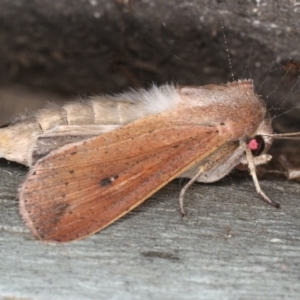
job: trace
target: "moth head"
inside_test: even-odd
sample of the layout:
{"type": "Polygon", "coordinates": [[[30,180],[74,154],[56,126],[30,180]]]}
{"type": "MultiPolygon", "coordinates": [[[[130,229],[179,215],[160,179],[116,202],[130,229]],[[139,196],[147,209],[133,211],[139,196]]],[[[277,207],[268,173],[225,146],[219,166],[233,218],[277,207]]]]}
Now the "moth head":
{"type": "Polygon", "coordinates": [[[274,139],[283,139],[296,140],[300,140],[300,132],[288,133],[278,134],[274,133],[274,132],[271,125],[271,120],[270,116],[267,116],[262,122],[255,133],[253,137],[250,138],[247,143],[250,149],[254,156],[258,156],[267,153],[271,146],[274,139]]]}
{"type": "Polygon", "coordinates": [[[271,124],[271,119],[268,115],[261,123],[254,135],[254,136],[249,139],[247,143],[250,149],[254,156],[258,156],[267,153],[270,148],[272,144],[273,140],[272,135],[273,137],[273,130],[271,124]]]}

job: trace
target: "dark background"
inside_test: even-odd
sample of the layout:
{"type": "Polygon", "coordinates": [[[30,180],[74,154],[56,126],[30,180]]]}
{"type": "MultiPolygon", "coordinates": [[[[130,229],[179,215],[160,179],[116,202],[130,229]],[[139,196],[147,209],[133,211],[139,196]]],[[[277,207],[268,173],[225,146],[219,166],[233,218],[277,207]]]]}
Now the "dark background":
{"type": "MultiPolygon", "coordinates": [[[[0,0],[0,87],[7,93],[7,87],[18,85],[27,88],[43,102],[43,92],[47,100],[61,97],[66,98],[101,93],[122,91],[129,86],[148,86],[153,83],[173,82],[190,85],[202,85],[210,83],[222,83],[233,80],[226,51],[228,47],[234,79],[253,78],[257,91],[267,101],[272,113],[279,114],[297,106],[299,93],[298,64],[289,71],[284,66],[287,61],[299,59],[300,29],[299,7],[295,1],[196,1],[188,0],[184,1],[88,0],[75,1],[67,0],[58,1],[46,0],[8,1],[0,0]]],[[[286,120],[282,120],[278,130],[296,131],[299,110],[293,109],[286,120]]],[[[17,97],[23,109],[26,96],[22,100],[22,90],[17,97]]],[[[16,101],[9,101],[9,107],[17,107],[16,101]]],[[[8,97],[1,94],[2,102],[8,97]]]]}

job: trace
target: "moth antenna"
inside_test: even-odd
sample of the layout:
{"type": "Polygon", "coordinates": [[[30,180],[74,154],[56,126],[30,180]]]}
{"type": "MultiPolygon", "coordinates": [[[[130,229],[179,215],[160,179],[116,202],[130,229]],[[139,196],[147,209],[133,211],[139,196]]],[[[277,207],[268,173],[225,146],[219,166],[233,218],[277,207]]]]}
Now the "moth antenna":
{"type": "Polygon", "coordinates": [[[262,199],[271,205],[277,208],[280,208],[280,204],[274,201],[267,196],[262,190],[259,184],[258,179],[256,174],[256,170],[253,156],[250,148],[248,147],[246,147],[246,154],[248,163],[248,167],[251,175],[257,192],[259,196],[261,196],[262,199]]]}
{"type": "Polygon", "coordinates": [[[223,35],[223,39],[225,44],[225,51],[226,49],[227,58],[229,65],[231,73],[232,80],[235,81],[235,79],[233,71],[232,63],[229,51],[229,49],[225,32],[224,22],[220,12],[218,9],[217,4],[217,2],[215,2],[215,4],[220,21],[223,35]]]}
{"type": "Polygon", "coordinates": [[[294,132],[296,133],[291,133],[275,134],[263,134],[263,136],[267,136],[272,138],[273,139],[285,139],[296,140],[300,140],[300,132],[294,132]]]}
{"type": "Polygon", "coordinates": [[[184,206],[184,196],[187,190],[197,179],[203,172],[203,167],[200,168],[200,169],[193,178],[190,179],[190,180],[181,190],[179,198],[179,203],[181,211],[182,217],[186,216],[185,215],[184,206]]]}

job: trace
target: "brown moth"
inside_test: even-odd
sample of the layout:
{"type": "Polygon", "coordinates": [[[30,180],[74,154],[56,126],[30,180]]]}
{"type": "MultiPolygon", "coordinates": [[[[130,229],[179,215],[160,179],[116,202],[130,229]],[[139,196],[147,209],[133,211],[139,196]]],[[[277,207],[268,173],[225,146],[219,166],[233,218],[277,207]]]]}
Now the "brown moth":
{"type": "Polygon", "coordinates": [[[187,177],[192,179],[182,190],[180,196],[180,207],[184,215],[183,198],[186,189],[194,182],[214,182],[228,174],[237,165],[247,165],[258,193],[263,199],[275,207],[280,207],[277,203],[268,198],[260,188],[254,166],[267,163],[271,158],[266,152],[272,144],[272,139],[277,137],[273,132],[264,102],[254,92],[252,81],[244,80],[221,85],[211,85],[195,87],[176,87],[172,85],[154,86],[149,90],[130,91],[116,96],[101,96],[93,98],[85,103],[70,103],[63,106],[41,110],[34,117],[24,118],[0,130],[0,156],[30,166],[31,170],[19,190],[20,210],[25,222],[36,237],[43,240],[65,242],[84,238],[104,228],[137,206],[166,184],[176,177],[187,177]]]}

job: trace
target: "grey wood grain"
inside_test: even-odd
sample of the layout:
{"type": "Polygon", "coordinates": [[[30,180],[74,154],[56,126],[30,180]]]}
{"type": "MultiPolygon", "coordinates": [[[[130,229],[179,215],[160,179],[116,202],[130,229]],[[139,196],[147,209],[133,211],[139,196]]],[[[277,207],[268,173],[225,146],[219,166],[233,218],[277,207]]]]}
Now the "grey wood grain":
{"type": "Polygon", "coordinates": [[[46,243],[33,239],[18,214],[17,187],[26,174],[26,169],[16,165],[2,162],[0,173],[0,250],[1,254],[0,273],[0,298],[7,299],[176,299],[299,299],[300,289],[299,279],[300,275],[300,211],[299,204],[300,186],[295,183],[272,179],[261,181],[262,188],[274,199],[281,202],[283,208],[278,210],[263,203],[255,194],[253,184],[249,178],[241,179],[227,178],[216,184],[193,184],[186,196],[186,209],[189,217],[182,219],[179,213],[178,194],[183,183],[177,180],[169,184],[132,212],[101,232],[81,241],[65,244],[54,244],[46,243]]]}

